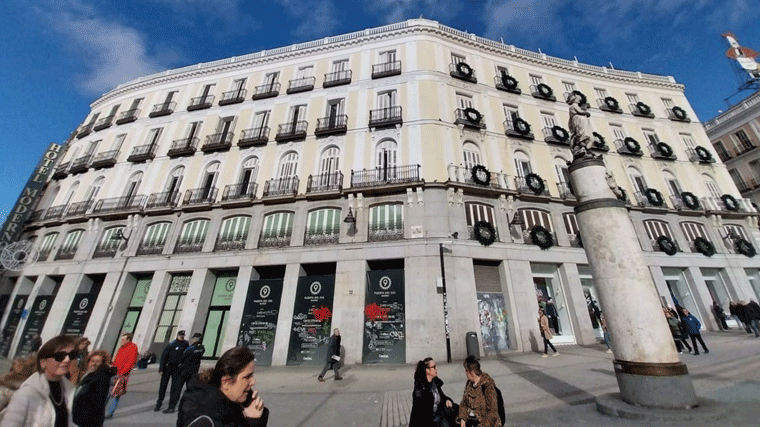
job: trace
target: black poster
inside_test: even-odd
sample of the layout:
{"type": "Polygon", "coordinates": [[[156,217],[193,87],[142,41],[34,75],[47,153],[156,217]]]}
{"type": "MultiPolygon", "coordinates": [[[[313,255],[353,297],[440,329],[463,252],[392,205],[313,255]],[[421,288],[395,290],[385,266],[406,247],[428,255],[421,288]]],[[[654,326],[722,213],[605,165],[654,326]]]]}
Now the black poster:
{"type": "Polygon", "coordinates": [[[404,270],[379,270],[368,272],[364,314],[364,330],[363,363],[405,363],[405,339],[404,270]]]}
{"type": "Polygon", "coordinates": [[[0,353],[3,357],[7,357],[19,323],[27,301],[28,295],[17,295],[14,302],[6,322],[6,325],[2,333],[2,343],[0,343],[0,353]]]}
{"type": "Polygon", "coordinates": [[[65,334],[77,336],[82,336],[84,332],[92,312],[97,297],[97,293],[81,293],[75,295],[69,312],[63,325],[62,334],[65,334]]]}
{"type": "Polygon", "coordinates": [[[48,295],[44,296],[37,296],[27,319],[21,341],[20,347],[17,349],[16,356],[26,356],[31,352],[37,338],[40,334],[44,325],[55,297],[54,295],[48,295]]]}
{"type": "Polygon", "coordinates": [[[299,277],[295,301],[287,363],[289,365],[322,365],[326,359],[327,348],[331,334],[331,325],[335,276],[330,274],[325,276],[309,276],[299,277]]]}
{"type": "Polygon", "coordinates": [[[238,346],[246,346],[254,352],[257,365],[267,366],[271,365],[273,346],[278,318],[278,312],[280,307],[283,279],[267,279],[250,281],[238,339],[238,346]]]}

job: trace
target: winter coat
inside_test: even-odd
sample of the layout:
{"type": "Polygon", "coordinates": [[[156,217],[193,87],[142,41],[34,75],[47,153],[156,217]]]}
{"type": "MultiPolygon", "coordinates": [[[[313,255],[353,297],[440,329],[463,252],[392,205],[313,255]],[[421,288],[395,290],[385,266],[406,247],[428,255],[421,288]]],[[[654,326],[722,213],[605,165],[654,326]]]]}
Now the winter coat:
{"type": "MultiPolygon", "coordinates": [[[[0,427],[53,427],[55,423],[56,412],[51,397],[51,393],[47,378],[39,372],[34,372],[13,395],[4,415],[0,427]]],[[[70,381],[64,377],[60,381],[62,394],[68,413],[68,425],[72,426],[72,403],[74,391],[70,381]]]]}
{"type": "Polygon", "coordinates": [[[340,352],[341,336],[339,335],[331,335],[330,340],[327,351],[326,360],[329,363],[332,359],[332,355],[340,356],[340,352]]]}
{"type": "Polygon", "coordinates": [[[696,335],[700,334],[701,323],[698,319],[691,314],[683,317],[683,323],[687,332],[691,335],[696,335]]]}
{"type": "Polygon", "coordinates": [[[269,411],[266,407],[261,418],[257,419],[246,418],[243,413],[243,405],[230,401],[219,388],[201,381],[195,376],[190,381],[180,403],[176,427],[186,427],[200,417],[204,417],[193,425],[193,427],[266,427],[268,421],[269,411]]]}
{"type": "Polygon", "coordinates": [[[548,318],[546,314],[542,314],[540,318],[539,319],[539,323],[542,336],[549,340],[553,339],[553,335],[550,328],[548,318]]]}
{"type": "Polygon", "coordinates": [[[501,422],[498,411],[498,403],[494,380],[486,373],[482,373],[478,384],[475,386],[471,380],[467,380],[465,386],[457,420],[466,420],[472,410],[480,423],[480,427],[501,427],[501,422]]]}
{"type": "Polygon", "coordinates": [[[182,376],[186,381],[190,379],[192,375],[198,373],[201,363],[202,357],[205,352],[205,348],[201,343],[197,343],[185,348],[181,358],[180,366],[179,368],[182,376]]]}
{"type": "Polygon", "coordinates": [[[117,369],[117,374],[121,376],[129,375],[139,356],[138,348],[133,342],[128,342],[120,347],[114,360],[112,365],[117,369]]]}
{"type": "Polygon", "coordinates": [[[170,371],[180,365],[185,350],[189,346],[188,342],[184,340],[180,341],[175,339],[165,347],[161,355],[159,366],[159,372],[162,372],[168,368],[170,371]]]}
{"type": "Polygon", "coordinates": [[[441,413],[445,414],[446,408],[446,401],[450,401],[454,403],[452,399],[445,395],[442,389],[443,381],[436,377],[429,383],[425,377],[421,380],[416,380],[414,386],[412,406],[409,422],[409,427],[434,427],[433,418],[435,413],[441,413]],[[432,389],[434,385],[438,388],[440,399],[438,406],[434,409],[434,397],[432,389]]]}
{"type": "Polygon", "coordinates": [[[99,427],[103,426],[104,420],[106,403],[108,398],[111,377],[116,374],[116,369],[108,366],[103,366],[97,370],[85,375],[81,380],[80,385],[75,394],[73,400],[72,410],[73,422],[80,427],[99,427]]]}
{"type": "Polygon", "coordinates": [[[745,313],[748,321],[756,320],[760,320],[760,306],[757,302],[751,301],[745,305],[745,313]]]}
{"type": "Polygon", "coordinates": [[[680,339],[682,335],[680,322],[676,318],[672,317],[668,317],[667,320],[672,336],[676,339],[680,339]]]}

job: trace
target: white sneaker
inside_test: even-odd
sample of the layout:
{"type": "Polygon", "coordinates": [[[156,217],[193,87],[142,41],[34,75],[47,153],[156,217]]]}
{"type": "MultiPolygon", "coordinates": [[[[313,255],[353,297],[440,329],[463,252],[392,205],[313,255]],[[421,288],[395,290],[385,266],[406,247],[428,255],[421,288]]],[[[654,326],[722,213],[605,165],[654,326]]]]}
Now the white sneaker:
{"type": "Polygon", "coordinates": [[[611,353],[609,354],[613,353],[611,349],[607,349],[606,352],[607,353],[611,353]]]}
{"type": "Polygon", "coordinates": [[[558,352],[554,352],[556,353],[552,354],[553,357],[559,356],[559,353],[558,352]]]}
{"type": "Polygon", "coordinates": [[[543,358],[547,358],[548,356],[549,355],[545,353],[540,356],[543,358]]]}

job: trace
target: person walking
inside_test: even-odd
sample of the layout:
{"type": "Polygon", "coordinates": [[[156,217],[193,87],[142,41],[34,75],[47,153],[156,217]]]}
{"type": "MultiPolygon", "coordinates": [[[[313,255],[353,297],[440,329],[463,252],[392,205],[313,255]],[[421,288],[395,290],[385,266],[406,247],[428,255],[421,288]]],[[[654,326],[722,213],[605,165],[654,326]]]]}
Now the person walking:
{"type": "MultiPolygon", "coordinates": [[[[164,349],[161,355],[159,366],[159,371],[161,377],[157,400],[154,409],[155,412],[160,411],[170,379],[172,383],[172,393],[176,387],[181,390],[181,376],[179,368],[183,354],[188,345],[185,339],[185,330],[179,330],[176,335],[176,339],[170,342],[164,349]],[[180,383],[178,388],[177,383],[180,383]]],[[[174,412],[174,408],[179,400],[179,395],[177,395],[177,400],[173,400],[173,392],[170,397],[169,408],[163,412],[168,413],[174,412]]]]}
{"type": "Polygon", "coordinates": [[[716,301],[714,301],[712,306],[712,310],[719,328],[719,329],[724,330],[728,330],[729,328],[726,322],[725,313],[723,309],[720,304],[716,301]]]}
{"type": "Polygon", "coordinates": [[[681,325],[677,318],[673,316],[672,312],[668,308],[664,308],[663,311],[668,323],[669,328],[673,337],[676,347],[679,353],[683,353],[683,347],[681,342],[682,338],[681,325]]]}
{"type": "Polygon", "coordinates": [[[561,335],[560,327],[558,317],[558,313],[555,305],[552,298],[548,298],[544,308],[546,315],[548,318],[550,327],[553,329],[555,334],[561,335]]]}
{"type": "Polygon", "coordinates": [[[539,307],[539,323],[540,327],[541,335],[543,339],[544,349],[544,353],[541,357],[548,357],[548,347],[551,347],[554,353],[553,356],[558,356],[559,354],[556,349],[550,341],[553,337],[549,324],[549,320],[544,309],[539,307]]]}
{"type": "Polygon", "coordinates": [[[760,336],[760,306],[755,300],[751,300],[744,305],[745,315],[752,331],[753,331],[756,337],[760,336]]]}
{"type": "Polygon", "coordinates": [[[418,362],[414,375],[414,385],[412,407],[409,422],[409,427],[450,427],[458,412],[458,406],[442,391],[443,382],[438,376],[436,362],[430,356],[418,362]]]}
{"type": "Polygon", "coordinates": [[[87,367],[74,396],[72,410],[74,423],[80,427],[102,427],[105,419],[105,409],[108,398],[111,377],[116,374],[116,369],[109,365],[110,356],[106,350],[97,350],[88,355],[87,367]]]}
{"type": "Polygon", "coordinates": [[[672,317],[678,320],[678,322],[680,329],[680,339],[681,343],[688,351],[690,353],[693,351],[688,341],[689,335],[687,328],[683,321],[683,308],[677,305],[676,304],[677,309],[669,308],[672,317]]]}
{"type": "Polygon", "coordinates": [[[701,345],[705,354],[710,353],[706,346],[701,336],[700,332],[701,324],[699,320],[691,314],[689,312],[686,308],[682,308],[683,316],[683,322],[691,338],[693,347],[693,355],[699,355],[699,351],[697,345],[697,340],[701,345]]]}
{"type": "Polygon", "coordinates": [[[479,426],[480,427],[501,427],[501,422],[498,410],[498,403],[496,389],[494,380],[486,373],[481,371],[480,365],[476,357],[470,354],[463,363],[467,380],[460,405],[457,420],[461,427],[479,426]]]}
{"type": "Polygon", "coordinates": [[[36,363],[37,371],[24,381],[20,387],[13,395],[2,419],[1,427],[63,427],[72,426],[72,403],[74,391],[73,386],[66,377],[70,365],[76,354],[74,350],[75,337],[67,335],[60,335],[44,343],[38,350],[36,363]]]}
{"type": "Polygon", "coordinates": [[[202,357],[205,352],[205,348],[201,343],[202,337],[201,333],[195,332],[192,337],[193,343],[186,348],[182,355],[178,369],[179,375],[179,381],[172,383],[171,394],[168,409],[162,412],[167,413],[174,412],[174,408],[179,401],[183,386],[188,383],[194,374],[198,373],[201,363],[202,357]]]}
{"type": "Polygon", "coordinates": [[[191,379],[179,405],[177,427],[267,427],[269,412],[257,391],[251,389],[255,385],[254,372],[255,366],[253,353],[246,347],[235,347],[222,354],[214,368],[206,370],[191,379]]]}
{"type": "Polygon", "coordinates": [[[323,382],[325,381],[324,376],[329,369],[333,369],[335,374],[334,380],[343,380],[339,373],[340,363],[340,350],[341,338],[339,329],[335,327],[333,334],[330,339],[327,351],[325,366],[318,377],[318,381],[323,382]]]}
{"type": "Polygon", "coordinates": [[[108,419],[112,418],[121,397],[126,394],[130,374],[139,356],[139,352],[137,346],[132,342],[133,334],[129,332],[124,332],[121,337],[121,345],[114,360],[113,365],[116,369],[117,373],[111,390],[106,412],[105,418],[108,419]]]}
{"type": "MultiPolygon", "coordinates": [[[[608,353],[612,353],[612,351],[610,345],[610,340],[605,316],[601,311],[599,314],[599,319],[601,327],[603,331],[603,337],[605,344],[607,348],[606,352],[608,353]]],[[[556,350],[555,353],[556,355],[556,350]]]]}

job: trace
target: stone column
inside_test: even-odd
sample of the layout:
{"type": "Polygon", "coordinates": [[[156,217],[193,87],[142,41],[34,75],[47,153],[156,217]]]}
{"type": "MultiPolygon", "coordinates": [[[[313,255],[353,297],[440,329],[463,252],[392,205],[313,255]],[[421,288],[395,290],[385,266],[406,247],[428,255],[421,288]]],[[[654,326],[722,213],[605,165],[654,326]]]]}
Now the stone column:
{"type": "Polygon", "coordinates": [[[579,204],[575,209],[582,240],[598,291],[601,308],[605,314],[615,358],[613,362],[622,400],[633,405],[673,409],[695,407],[697,400],[687,368],[680,360],[654,285],[625,205],[615,198],[606,180],[603,159],[586,156],[574,159],[569,168],[570,176],[579,204]]]}

